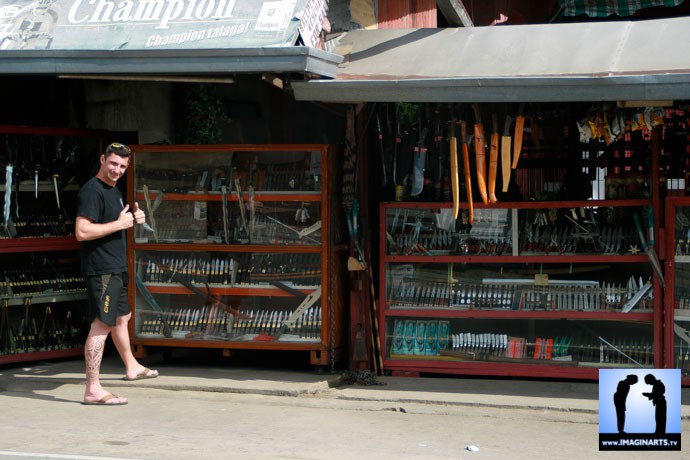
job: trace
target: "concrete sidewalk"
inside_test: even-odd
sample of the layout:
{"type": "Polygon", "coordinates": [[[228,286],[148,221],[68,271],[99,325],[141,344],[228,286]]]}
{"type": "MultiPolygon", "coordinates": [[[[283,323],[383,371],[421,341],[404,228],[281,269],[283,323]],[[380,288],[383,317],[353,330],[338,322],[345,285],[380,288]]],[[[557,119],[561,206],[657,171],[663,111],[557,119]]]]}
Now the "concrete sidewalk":
{"type": "MultiPolygon", "coordinates": [[[[102,367],[102,382],[105,388],[126,396],[126,389],[134,385],[138,388],[153,388],[163,390],[238,393],[294,397],[314,395],[346,400],[406,402],[437,404],[566,411],[597,414],[598,410],[598,383],[565,381],[458,377],[401,377],[379,376],[374,379],[375,385],[350,384],[352,373],[317,373],[312,371],[279,368],[224,365],[186,360],[181,361],[151,360],[142,363],[159,370],[160,377],[130,382],[122,380],[123,366],[117,356],[105,356],[102,367]]],[[[84,360],[76,359],[22,364],[11,367],[0,368],[0,391],[39,386],[44,390],[59,392],[62,385],[84,384],[84,360]]],[[[690,419],[690,389],[682,388],[682,419],[690,419]]]]}

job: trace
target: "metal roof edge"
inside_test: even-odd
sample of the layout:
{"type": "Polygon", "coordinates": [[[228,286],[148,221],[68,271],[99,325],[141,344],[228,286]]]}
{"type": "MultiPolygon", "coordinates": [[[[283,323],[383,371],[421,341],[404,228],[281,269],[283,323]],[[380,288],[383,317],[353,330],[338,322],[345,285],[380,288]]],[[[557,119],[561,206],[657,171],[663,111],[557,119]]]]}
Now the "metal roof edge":
{"type": "Polygon", "coordinates": [[[292,86],[295,99],[299,101],[313,101],[347,103],[368,102],[532,102],[644,100],[673,99],[690,99],[690,72],[682,73],[655,75],[585,76],[572,77],[552,76],[501,78],[453,78],[431,79],[381,80],[331,80],[293,81],[292,86]]]}
{"type": "Polygon", "coordinates": [[[158,74],[163,75],[182,74],[239,73],[272,72],[293,72],[314,74],[326,78],[335,78],[338,64],[342,62],[342,56],[310,47],[300,46],[288,47],[261,47],[257,48],[164,50],[5,50],[0,53],[0,74],[26,75],[37,74],[102,74],[120,75],[125,74],[158,74]]]}

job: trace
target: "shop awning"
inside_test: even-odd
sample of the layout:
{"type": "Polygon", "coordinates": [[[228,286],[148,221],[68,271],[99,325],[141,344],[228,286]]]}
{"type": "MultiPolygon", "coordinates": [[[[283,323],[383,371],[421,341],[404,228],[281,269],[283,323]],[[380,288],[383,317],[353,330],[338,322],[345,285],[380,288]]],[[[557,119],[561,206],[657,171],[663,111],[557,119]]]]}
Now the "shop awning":
{"type": "Polygon", "coordinates": [[[397,30],[355,30],[342,36],[334,52],[345,55],[335,79],[292,83],[296,99],[330,102],[516,102],[651,100],[690,99],[690,17],[650,21],[501,26],[465,28],[397,30]]]}
{"type": "Polygon", "coordinates": [[[228,0],[145,0],[116,2],[108,0],[0,0],[0,74],[26,75],[31,74],[86,75],[181,75],[271,72],[300,73],[322,77],[333,77],[343,57],[322,50],[321,36],[322,24],[327,13],[328,0],[288,0],[282,1],[228,0]]]}

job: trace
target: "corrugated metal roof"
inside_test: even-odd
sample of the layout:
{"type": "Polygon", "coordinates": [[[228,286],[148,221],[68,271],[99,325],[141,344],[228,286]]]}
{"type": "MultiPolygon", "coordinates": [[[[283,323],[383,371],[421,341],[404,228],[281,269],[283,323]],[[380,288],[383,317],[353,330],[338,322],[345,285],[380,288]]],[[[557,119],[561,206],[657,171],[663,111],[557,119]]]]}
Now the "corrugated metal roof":
{"type": "Polygon", "coordinates": [[[690,99],[690,17],[632,22],[611,22],[434,29],[380,30],[355,30],[343,35],[335,52],[343,54],[345,58],[333,80],[314,80],[307,82],[292,82],[296,99],[338,102],[380,101],[433,102],[468,102],[690,99]]]}

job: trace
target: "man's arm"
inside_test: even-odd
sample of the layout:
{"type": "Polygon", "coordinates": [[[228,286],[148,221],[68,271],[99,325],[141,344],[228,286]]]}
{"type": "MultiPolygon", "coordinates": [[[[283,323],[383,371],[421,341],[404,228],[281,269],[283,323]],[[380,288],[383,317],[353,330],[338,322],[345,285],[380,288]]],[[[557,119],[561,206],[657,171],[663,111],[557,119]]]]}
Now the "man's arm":
{"type": "Polygon", "coordinates": [[[125,230],[134,226],[135,216],[129,212],[129,205],[126,205],[120,214],[117,220],[102,224],[96,223],[89,219],[83,216],[77,216],[75,224],[75,236],[78,241],[88,241],[98,239],[121,230],[125,230]]]}

